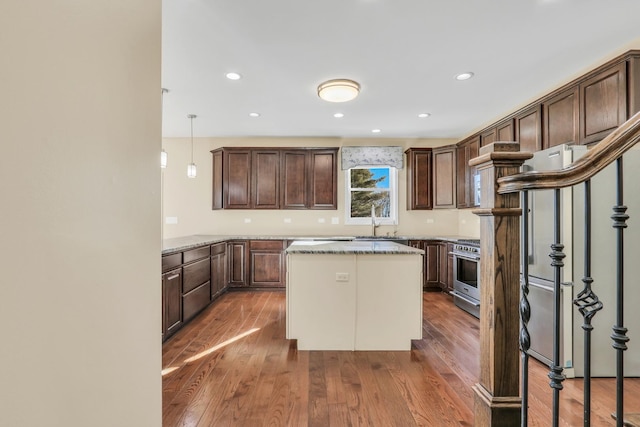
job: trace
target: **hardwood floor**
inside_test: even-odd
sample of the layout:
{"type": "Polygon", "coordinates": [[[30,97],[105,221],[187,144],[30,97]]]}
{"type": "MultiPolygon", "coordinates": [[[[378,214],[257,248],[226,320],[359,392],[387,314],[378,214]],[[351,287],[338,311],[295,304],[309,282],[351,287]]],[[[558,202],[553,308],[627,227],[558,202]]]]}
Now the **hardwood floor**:
{"type": "MultiPolygon", "coordinates": [[[[473,426],[473,394],[471,386],[478,381],[478,320],[453,306],[450,296],[438,293],[424,293],[423,340],[414,341],[411,352],[387,352],[297,351],[295,343],[285,339],[285,292],[232,292],[224,295],[197,318],[178,332],[163,345],[163,425],[167,427],[180,426],[403,426],[473,426]]],[[[551,395],[545,366],[532,360],[530,370],[530,426],[549,426],[551,395]]],[[[592,426],[615,425],[610,415],[615,409],[615,385],[611,379],[595,379],[592,386],[594,396],[592,426]]],[[[561,426],[582,426],[582,380],[565,380],[562,395],[561,426]]],[[[639,412],[640,379],[625,381],[626,405],[630,412],[639,412]]]]}

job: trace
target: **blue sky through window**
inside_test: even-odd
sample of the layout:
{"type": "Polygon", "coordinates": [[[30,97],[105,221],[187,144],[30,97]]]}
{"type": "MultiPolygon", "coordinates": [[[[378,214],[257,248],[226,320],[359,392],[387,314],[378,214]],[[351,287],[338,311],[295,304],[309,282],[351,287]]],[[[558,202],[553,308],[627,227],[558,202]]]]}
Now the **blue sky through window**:
{"type": "Polygon", "coordinates": [[[369,170],[372,172],[374,180],[382,177],[386,178],[376,183],[376,188],[389,188],[389,169],[387,168],[370,168],[369,170]]]}

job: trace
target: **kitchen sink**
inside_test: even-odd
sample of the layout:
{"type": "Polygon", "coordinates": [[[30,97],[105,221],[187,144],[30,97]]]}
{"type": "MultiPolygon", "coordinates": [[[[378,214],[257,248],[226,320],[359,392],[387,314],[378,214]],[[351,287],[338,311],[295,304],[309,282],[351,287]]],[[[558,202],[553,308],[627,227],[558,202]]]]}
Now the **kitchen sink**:
{"type": "Polygon", "coordinates": [[[408,245],[408,239],[401,238],[390,236],[355,236],[353,240],[356,241],[387,241],[405,245],[408,245]]]}

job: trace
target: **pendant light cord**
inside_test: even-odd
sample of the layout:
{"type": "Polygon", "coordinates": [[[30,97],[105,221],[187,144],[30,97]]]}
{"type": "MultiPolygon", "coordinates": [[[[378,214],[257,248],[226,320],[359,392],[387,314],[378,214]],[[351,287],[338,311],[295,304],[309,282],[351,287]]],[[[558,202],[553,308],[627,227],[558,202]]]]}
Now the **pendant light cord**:
{"type": "Polygon", "coordinates": [[[193,144],[193,120],[196,116],[197,115],[190,114],[188,117],[190,118],[191,124],[191,163],[193,163],[193,153],[194,149],[193,144]]]}

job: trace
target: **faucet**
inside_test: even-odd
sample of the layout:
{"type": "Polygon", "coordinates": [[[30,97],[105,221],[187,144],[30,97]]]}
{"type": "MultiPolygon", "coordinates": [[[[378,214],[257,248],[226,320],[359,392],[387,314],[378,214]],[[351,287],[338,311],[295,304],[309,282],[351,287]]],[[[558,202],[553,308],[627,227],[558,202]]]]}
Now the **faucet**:
{"type": "Polygon", "coordinates": [[[375,208],[373,204],[372,203],[371,210],[371,226],[372,230],[371,235],[374,237],[376,237],[376,229],[378,226],[376,223],[375,208]]]}

